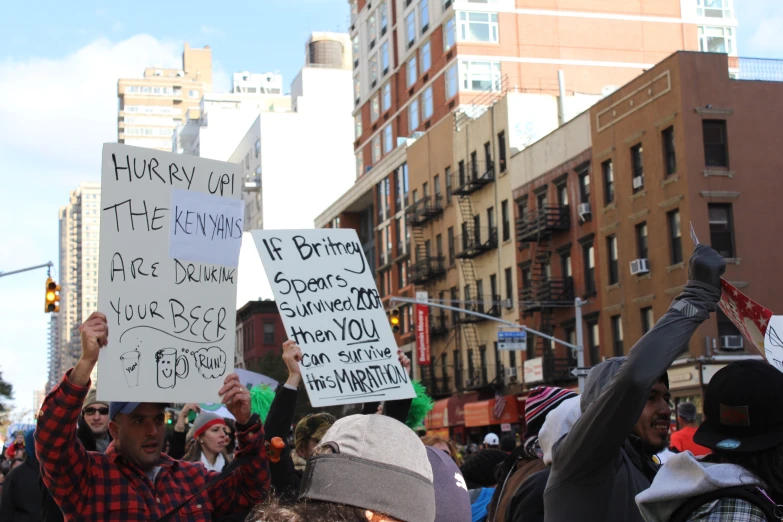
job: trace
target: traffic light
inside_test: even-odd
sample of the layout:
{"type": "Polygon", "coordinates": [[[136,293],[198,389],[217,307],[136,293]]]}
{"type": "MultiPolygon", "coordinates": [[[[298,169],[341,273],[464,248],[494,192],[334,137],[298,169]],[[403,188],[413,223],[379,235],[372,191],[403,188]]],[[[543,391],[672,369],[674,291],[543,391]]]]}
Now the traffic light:
{"type": "Polygon", "coordinates": [[[393,333],[399,333],[400,329],[400,316],[399,309],[395,308],[390,311],[390,322],[392,329],[393,333]]]}
{"type": "Polygon", "coordinates": [[[45,313],[59,312],[60,295],[59,294],[61,288],[50,276],[46,281],[45,304],[45,313]]]}

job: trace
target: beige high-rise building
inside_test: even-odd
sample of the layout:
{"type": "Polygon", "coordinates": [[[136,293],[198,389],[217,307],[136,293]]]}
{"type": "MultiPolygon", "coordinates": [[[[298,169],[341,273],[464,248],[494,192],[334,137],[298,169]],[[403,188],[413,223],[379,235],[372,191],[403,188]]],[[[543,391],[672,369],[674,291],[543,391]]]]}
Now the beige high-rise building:
{"type": "MultiPolygon", "coordinates": [[[[100,225],[100,182],[84,182],[71,192],[69,204],[60,208],[59,215],[60,241],[59,272],[61,290],[60,294],[61,298],[60,311],[58,315],[59,353],[53,366],[59,369],[61,375],[50,375],[50,379],[59,380],[65,371],[74,366],[81,352],[79,326],[93,312],[97,310],[98,300],[98,268],[100,225]]],[[[93,376],[93,385],[96,381],[97,366],[93,376]]]]}
{"type": "Polygon", "coordinates": [[[193,49],[185,42],[181,69],[167,69],[156,66],[145,68],[143,78],[127,78],[118,80],[119,111],[118,116],[118,143],[144,147],[168,151],[172,151],[172,136],[176,127],[200,116],[200,101],[204,93],[212,91],[212,58],[210,46],[206,46],[202,49],[193,49]]]}

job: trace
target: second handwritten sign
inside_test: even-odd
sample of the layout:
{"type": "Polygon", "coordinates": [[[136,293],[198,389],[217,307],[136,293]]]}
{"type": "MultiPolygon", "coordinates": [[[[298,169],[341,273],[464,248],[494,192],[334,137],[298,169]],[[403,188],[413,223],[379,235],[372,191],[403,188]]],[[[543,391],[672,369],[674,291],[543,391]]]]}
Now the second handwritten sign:
{"type": "Polygon", "coordinates": [[[290,340],[298,343],[304,353],[301,367],[306,389],[313,407],[411,398],[415,395],[409,377],[398,361],[396,344],[379,296],[371,270],[355,231],[351,229],[321,229],[317,230],[257,230],[252,233],[290,340]]]}

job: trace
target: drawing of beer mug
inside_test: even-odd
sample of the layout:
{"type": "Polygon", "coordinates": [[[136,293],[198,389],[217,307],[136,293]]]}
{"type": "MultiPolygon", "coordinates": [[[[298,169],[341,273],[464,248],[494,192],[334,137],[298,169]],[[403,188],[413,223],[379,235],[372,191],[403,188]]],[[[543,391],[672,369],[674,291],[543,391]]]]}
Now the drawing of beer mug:
{"type": "Polygon", "coordinates": [[[139,378],[139,368],[140,352],[137,350],[133,350],[122,354],[120,357],[124,375],[128,387],[137,387],[139,378]]]}
{"type": "Polygon", "coordinates": [[[160,389],[174,388],[177,378],[187,378],[189,371],[189,362],[185,355],[177,356],[177,348],[165,348],[156,352],[155,357],[157,365],[157,384],[160,389]],[[177,371],[181,366],[183,371],[177,371]]]}

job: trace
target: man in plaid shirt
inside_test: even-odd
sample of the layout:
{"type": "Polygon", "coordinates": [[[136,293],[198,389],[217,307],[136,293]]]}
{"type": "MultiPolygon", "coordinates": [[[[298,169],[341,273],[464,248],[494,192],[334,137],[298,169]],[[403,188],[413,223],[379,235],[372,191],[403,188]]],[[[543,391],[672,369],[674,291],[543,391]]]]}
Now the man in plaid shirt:
{"type": "Polygon", "coordinates": [[[242,464],[234,471],[207,487],[220,473],[207,471],[200,463],[174,460],[162,453],[165,436],[164,404],[146,403],[111,403],[110,430],[114,441],[104,454],[86,451],[76,437],[76,422],[90,386],[90,374],[97,361],[100,348],[107,344],[108,328],[106,316],[94,312],[81,328],[82,357],[46,398],[41,410],[35,434],[36,449],[44,482],[68,520],[150,521],[165,518],[174,521],[207,521],[221,515],[246,511],[264,499],[269,489],[269,476],[263,428],[257,415],[251,415],[249,393],[235,374],[229,375],[219,393],[223,402],[236,419],[236,429],[241,449],[236,456],[242,464]]]}

